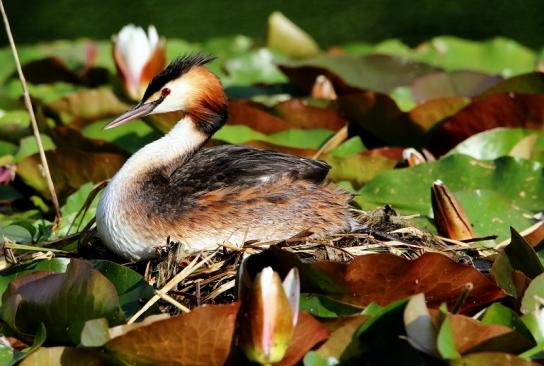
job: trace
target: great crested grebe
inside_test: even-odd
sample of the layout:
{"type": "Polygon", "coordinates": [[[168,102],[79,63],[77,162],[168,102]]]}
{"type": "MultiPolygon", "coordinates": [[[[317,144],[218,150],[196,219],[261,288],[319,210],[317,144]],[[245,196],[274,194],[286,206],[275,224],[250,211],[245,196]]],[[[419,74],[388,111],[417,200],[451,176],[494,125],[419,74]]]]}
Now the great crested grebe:
{"type": "Polygon", "coordinates": [[[220,80],[204,66],[215,58],[192,53],[175,60],[151,80],[140,103],[109,123],[107,129],[147,115],[177,111],[183,112],[183,116],[169,133],[139,150],[126,162],[109,183],[97,207],[96,218],[98,234],[108,248],[124,258],[135,260],[153,257],[156,252],[155,248],[165,245],[168,237],[187,246],[188,250],[212,249],[225,242],[241,246],[245,240],[276,240],[285,239],[307,230],[318,236],[348,231],[355,225],[349,207],[351,195],[324,181],[330,167],[326,163],[271,151],[229,145],[200,149],[227,120],[227,100],[220,80]]]}

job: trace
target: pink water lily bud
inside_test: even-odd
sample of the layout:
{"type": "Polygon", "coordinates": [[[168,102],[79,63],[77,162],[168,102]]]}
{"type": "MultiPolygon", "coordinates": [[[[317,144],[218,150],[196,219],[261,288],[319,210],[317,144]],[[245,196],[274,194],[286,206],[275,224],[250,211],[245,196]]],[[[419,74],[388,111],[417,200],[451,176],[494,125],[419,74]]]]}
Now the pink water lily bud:
{"type": "Polygon", "coordinates": [[[164,68],[166,61],[166,56],[165,43],[164,39],[160,39],[156,29],[153,25],[149,26],[147,34],[143,28],[129,24],[122,28],[120,32],[112,37],[113,56],[118,74],[127,95],[132,99],[136,101],[140,100],[143,95],[148,84],[153,77],[164,68]]]}
{"type": "Polygon", "coordinates": [[[433,183],[431,190],[431,196],[434,218],[439,234],[450,239],[461,240],[470,239],[476,236],[472,227],[462,207],[455,197],[442,182],[438,180],[433,183]]]}
{"type": "Polygon", "coordinates": [[[6,185],[13,181],[15,178],[16,166],[14,165],[7,165],[3,166],[0,166],[0,185],[6,185]]]}
{"type": "Polygon", "coordinates": [[[242,320],[241,328],[240,345],[249,360],[265,365],[281,361],[285,354],[292,338],[298,317],[298,302],[300,294],[300,281],[297,269],[292,269],[282,285],[280,277],[271,267],[266,267],[256,277],[250,295],[247,300],[246,311],[242,320]]]}

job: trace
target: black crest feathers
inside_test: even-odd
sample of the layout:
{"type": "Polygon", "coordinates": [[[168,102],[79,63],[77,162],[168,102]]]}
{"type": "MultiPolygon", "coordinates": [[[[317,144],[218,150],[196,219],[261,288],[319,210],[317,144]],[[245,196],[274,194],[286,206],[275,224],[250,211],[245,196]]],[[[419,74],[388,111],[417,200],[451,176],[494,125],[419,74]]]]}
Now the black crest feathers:
{"type": "Polygon", "coordinates": [[[178,58],[173,61],[164,69],[152,79],[147,88],[141,101],[146,101],[151,95],[160,90],[166,83],[179,77],[187,72],[192,68],[196,66],[202,66],[216,59],[215,56],[206,55],[198,53],[191,53],[178,58]]]}

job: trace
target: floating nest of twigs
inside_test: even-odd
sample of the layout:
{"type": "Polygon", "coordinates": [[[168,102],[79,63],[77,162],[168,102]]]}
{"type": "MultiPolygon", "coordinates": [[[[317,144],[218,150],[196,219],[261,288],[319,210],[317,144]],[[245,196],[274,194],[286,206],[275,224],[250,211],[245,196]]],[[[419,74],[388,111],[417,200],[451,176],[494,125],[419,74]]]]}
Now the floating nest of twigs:
{"type": "Polygon", "coordinates": [[[188,254],[184,252],[183,244],[170,242],[160,250],[158,257],[138,266],[145,274],[145,279],[158,290],[168,294],[167,301],[161,301],[161,310],[172,314],[204,304],[228,303],[237,300],[236,286],[238,269],[244,258],[251,254],[259,253],[272,245],[292,252],[304,262],[327,261],[346,263],[356,256],[379,252],[391,253],[412,259],[426,252],[440,252],[459,262],[473,264],[473,259],[479,256],[478,252],[462,242],[451,241],[416,228],[411,221],[412,217],[399,216],[392,208],[387,206],[370,212],[356,211],[361,229],[351,233],[341,234],[318,240],[310,237],[310,232],[301,233],[291,239],[273,242],[248,242],[242,247],[230,246],[227,242],[216,250],[188,254]]]}

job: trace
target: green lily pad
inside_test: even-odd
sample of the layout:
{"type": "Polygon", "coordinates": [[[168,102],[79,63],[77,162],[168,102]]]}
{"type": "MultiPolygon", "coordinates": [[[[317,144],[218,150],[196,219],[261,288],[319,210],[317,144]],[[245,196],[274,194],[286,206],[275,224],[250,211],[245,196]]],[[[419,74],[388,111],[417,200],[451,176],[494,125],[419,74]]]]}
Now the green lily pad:
{"type": "Polygon", "coordinates": [[[255,131],[248,127],[243,125],[227,125],[222,128],[214,135],[214,139],[221,140],[233,144],[241,144],[248,141],[262,141],[277,145],[301,148],[315,149],[320,147],[324,143],[335,133],[325,129],[290,129],[270,134],[265,134],[255,131]]]}
{"type": "Polygon", "coordinates": [[[495,129],[484,131],[472,136],[459,144],[446,155],[457,154],[465,154],[481,160],[490,160],[509,155],[514,147],[523,139],[529,136],[536,135],[536,140],[532,149],[532,159],[544,164],[544,134],[542,131],[520,128],[495,128],[495,129]]]}
{"type": "Polygon", "coordinates": [[[499,303],[492,303],[486,310],[481,320],[482,324],[498,324],[506,326],[514,330],[523,335],[528,339],[532,338],[531,332],[529,330],[523,322],[518,314],[511,309],[499,303]]]}
{"type": "Polygon", "coordinates": [[[14,143],[18,143],[19,139],[24,136],[31,134],[30,123],[30,118],[28,112],[24,110],[13,110],[15,111],[0,112],[0,136],[2,136],[2,140],[8,141],[14,143]]]}
{"type": "Polygon", "coordinates": [[[3,305],[1,311],[2,318],[13,329],[26,334],[33,334],[42,321],[46,328],[49,341],[65,342],[77,345],[84,325],[87,320],[103,317],[108,319],[112,325],[122,323],[124,319],[115,287],[104,275],[93,269],[89,263],[81,260],[71,259],[65,273],[51,273],[43,272],[27,274],[10,283],[10,286],[3,296],[3,305]]]}
{"type": "Polygon", "coordinates": [[[349,181],[354,188],[359,188],[380,173],[387,170],[393,169],[397,162],[397,161],[381,156],[371,156],[359,154],[353,154],[348,156],[338,157],[331,155],[326,155],[320,158],[330,164],[332,168],[328,175],[328,179],[335,181],[349,181]]]}
{"type": "Polygon", "coordinates": [[[130,153],[134,153],[135,152],[147,144],[163,136],[147,124],[140,120],[131,121],[129,124],[122,125],[113,129],[104,130],[105,125],[111,121],[108,119],[93,123],[85,127],[81,131],[82,135],[87,138],[104,140],[112,143],[122,149],[130,153]]]}
{"type": "Polygon", "coordinates": [[[499,37],[486,41],[481,42],[463,39],[450,36],[433,37],[433,39],[418,46],[412,53],[410,57],[422,62],[427,62],[438,67],[441,67],[449,71],[463,69],[479,71],[506,76],[515,75],[532,71],[534,67],[536,59],[534,52],[518,43],[511,40],[499,37]]]}
{"type": "Polygon", "coordinates": [[[12,241],[19,243],[28,243],[32,241],[33,235],[26,227],[12,223],[7,225],[0,225],[0,237],[4,238],[4,237],[12,241]]]}
{"type": "Polygon", "coordinates": [[[76,232],[84,227],[88,222],[94,218],[99,199],[96,196],[88,207],[85,213],[78,216],[76,222],[74,222],[80,210],[82,210],[84,204],[93,190],[94,185],[91,183],[87,183],[78,188],[78,190],[67,197],[66,202],[61,208],[61,220],[57,235],[60,237],[65,236],[71,232],[69,231],[76,232]]]}
{"type": "Polygon", "coordinates": [[[457,350],[455,346],[453,331],[451,322],[450,318],[446,317],[443,321],[438,331],[437,340],[437,348],[441,356],[445,359],[455,359],[461,356],[457,350]]]}
{"type": "MultiPolygon", "coordinates": [[[[49,57],[56,57],[61,59],[64,64],[68,67],[76,72],[84,66],[88,57],[88,52],[90,48],[94,48],[95,58],[93,66],[103,67],[111,70],[115,69],[111,55],[111,41],[107,40],[92,41],[88,39],[78,39],[76,40],[60,40],[49,42],[43,42],[30,45],[18,45],[17,49],[20,60],[23,65],[29,62],[49,57]]],[[[0,63],[5,66],[0,69],[0,80],[4,80],[15,72],[15,65],[13,60],[13,56],[9,47],[0,49],[0,63]]]]}
{"type": "Polygon", "coordinates": [[[536,311],[540,308],[541,304],[540,299],[544,297],[544,274],[540,274],[533,279],[527,288],[521,302],[521,306],[520,311],[523,313],[530,313],[536,311]]]}
{"type": "MultiPolygon", "coordinates": [[[[65,82],[56,82],[49,84],[39,84],[41,85],[28,84],[29,92],[32,97],[37,98],[46,103],[62,97],[68,96],[73,93],[84,89],[84,87],[65,82]]],[[[11,80],[0,86],[0,96],[15,98],[19,98],[22,94],[22,88],[19,80],[11,80]]]]}
{"type": "Polygon", "coordinates": [[[347,316],[357,314],[361,312],[361,309],[353,306],[349,304],[345,304],[330,298],[324,295],[316,294],[301,294],[299,307],[301,311],[305,311],[317,317],[324,318],[335,318],[339,316],[347,316]]]}
{"type": "Polygon", "coordinates": [[[249,85],[257,83],[281,83],[287,80],[284,74],[278,69],[277,64],[286,60],[285,58],[278,54],[272,52],[265,48],[260,48],[232,58],[227,59],[222,63],[225,73],[220,74],[222,81],[225,86],[242,85],[249,85]]]}
{"type": "MultiPolygon", "coordinates": [[[[38,153],[39,150],[34,136],[26,136],[21,139],[18,151],[14,157],[14,162],[18,162],[31,155],[38,153]]],[[[45,151],[52,150],[56,147],[53,141],[49,135],[44,134],[40,134],[42,145],[45,151]]]]}
{"type": "Polygon", "coordinates": [[[400,56],[409,56],[411,52],[411,48],[398,39],[387,39],[376,44],[372,44],[363,42],[355,42],[344,44],[339,47],[347,53],[358,54],[369,54],[376,53],[400,56]]]}
{"type": "MultiPolygon", "coordinates": [[[[129,268],[107,260],[95,260],[91,261],[93,268],[100,272],[113,283],[117,291],[121,307],[127,317],[134,315],[141,308],[143,304],[155,294],[155,289],[146,282],[142,275],[129,268]]],[[[158,307],[154,306],[149,309],[144,316],[159,312],[158,307]]]]}
{"type": "Polygon", "coordinates": [[[366,149],[360,137],[356,136],[345,141],[340,145],[331,151],[331,155],[335,157],[343,157],[353,155],[365,151],[366,149]]]}
{"type": "Polygon", "coordinates": [[[279,11],[275,11],[268,17],[267,47],[271,49],[294,58],[301,58],[314,56],[319,53],[319,47],[314,39],[290,20],[283,14],[279,11]]]}
{"type": "Polygon", "coordinates": [[[17,147],[15,144],[5,141],[1,141],[0,139],[0,157],[2,157],[8,155],[12,155],[16,153],[18,148],[17,147]]]}
{"type": "MultiPolygon", "coordinates": [[[[251,50],[254,45],[254,41],[249,37],[242,35],[234,35],[236,36],[217,37],[206,40],[201,46],[203,52],[215,55],[220,59],[224,59],[242,55],[251,50]]],[[[170,40],[168,40],[168,48],[170,48],[170,40]]],[[[174,40],[178,42],[180,40],[174,40]]]]}
{"type": "Polygon", "coordinates": [[[388,365],[408,364],[413,365],[424,365],[426,364],[422,355],[407,342],[403,338],[407,335],[405,329],[403,318],[404,310],[407,304],[407,300],[399,300],[383,308],[373,317],[362,324],[355,334],[352,341],[341,357],[341,363],[371,365],[375,364],[388,365]]]}
{"type": "Polygon", "coordinates": [[[477,234],[483,236],[497,234],[500,241],[509,237],[508,224],[520,228],[528,227],[531,222],[525,215],[541,210],[544,199],[544,182],[542,178],[542,165],[536,162],[506,157],[491,161],[480,161],[464,155],[455,154],[431,163],[424,164],[413,167],[384,172],[372,180],[361,190],[355,200],[366,209],[389,204],[403,212],[418,213],[432,218],[432,210],[430,198],[430,189],[432,182],[441,179],[458,198],[477,234]]]}

